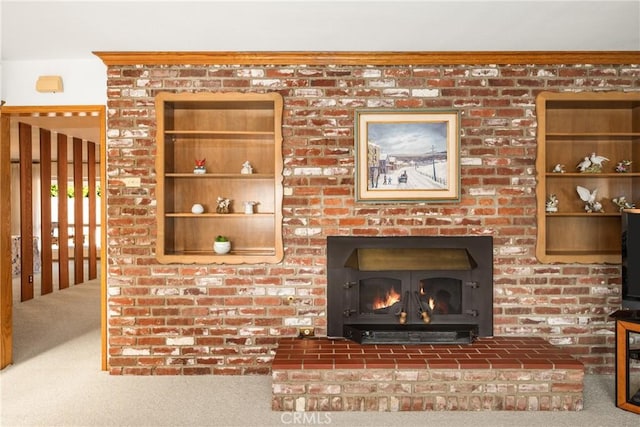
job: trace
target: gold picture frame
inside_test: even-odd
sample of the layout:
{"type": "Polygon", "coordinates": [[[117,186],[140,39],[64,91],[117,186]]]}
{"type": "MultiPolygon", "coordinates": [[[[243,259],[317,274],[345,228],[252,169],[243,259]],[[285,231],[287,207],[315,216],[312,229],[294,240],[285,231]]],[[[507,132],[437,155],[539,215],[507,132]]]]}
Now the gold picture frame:
{"type": "Polygon", "coordinates": [[[459,113],[454,110],[359,110],[355,112],[356,180],[356,201],[363,202],[456,202],[460,200],[459,113]]]}

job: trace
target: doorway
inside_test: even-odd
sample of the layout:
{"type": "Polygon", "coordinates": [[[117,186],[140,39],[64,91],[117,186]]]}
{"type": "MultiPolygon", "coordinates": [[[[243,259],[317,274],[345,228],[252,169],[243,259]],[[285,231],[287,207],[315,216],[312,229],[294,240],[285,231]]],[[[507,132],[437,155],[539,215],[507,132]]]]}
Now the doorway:
{"type": "MultiPolygon", "coordinates": [[[[0,190],[4,196],[16,191],[12,186],[13,153],[10,146],[17,146],[12,139],[20,138],[21,156],[27,158],[26,163],[33,162],[32,155],[35,150],[23,148],[31,145],[31,131],[35,129],[39,132],[38,139],[45,141],[44,146],[55,145],[55,156],[67,158],[66,147],[72,147],[71,159],[76,158],[76,165],[68,176],[63,167],[52,174],[48,169],[47,162],[39,162],[37,174],[46,178],[38,190],[45,196],[37,207],[43,215],[38,220],[46,225],[41,233],[33,233],[33,222],[29,213],[16,236],[13,232],[10,218],[33,211],[31,194],[20,202],[20,207],[7,196],[0,198],[0,333],[0,370],[13,362],[13,327],[12,306],[14,298],[13,284],[14,278],[13,245],[25,235],[30,242],[20,242],[21,265],[26,267],[26,274],[20,274],[21,301],[32,297],[34,277],[32,269],[44,266],[40,293],[49,293],[52,280],[50,266],[55,261],[58,267],[56,274],[65,269],[71,259],[72,282],[79,284],[85,277],[95,277],[100,269],[101,364],[101,370],[107,370],[106,345],[106,202],[96,204],[97,197],[106,183],[105,161],[106,155],[106,111],[105,106],[83,106],[2,107],[0,111],[1,125],[0,148],[0,190]],[[70,205],[76,218],[91,217],[94,219],[69,222],[64,208],[60,217],[51,218],[50,193],[59,192],[60,187],[69,200],[76,194],[82,194],[70,205]],[[43,248],[40,266],[32,261],[38,248],[43,248]],[[87,276],[84,271],[85,260],[89,260],[87,276]],[[66,250],[71,247],[71,256],[66,250]]],[[[32,192],[30,172],[21,172],[20,191],[32,192]]],[[[63,288],[68,283],[63,271],[57,278],[57,286],[63,288]]],[[[52,158],[46,148],[43,155],[38,149],[38,157],[52,158]]]]}

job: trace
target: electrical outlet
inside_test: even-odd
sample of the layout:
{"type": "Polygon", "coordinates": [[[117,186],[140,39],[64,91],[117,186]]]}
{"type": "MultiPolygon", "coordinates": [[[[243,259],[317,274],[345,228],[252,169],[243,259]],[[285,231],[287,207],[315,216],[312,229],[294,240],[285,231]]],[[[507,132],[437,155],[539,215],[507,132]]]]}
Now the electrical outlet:
{"type": "Polygon", "coordinates": [[[304,338],[308,337],[312,337],[316,334],[315,333],[314,327],[300,327],[299,330],[299,337],[304,338]]]}
{"type": "Polygon", "coordinates": [[[124,183],[125,187],[140,187],[141,182],[141,178],[139,177],[124,177],[126,178],[122,178],[122,182],[124,183]]]}

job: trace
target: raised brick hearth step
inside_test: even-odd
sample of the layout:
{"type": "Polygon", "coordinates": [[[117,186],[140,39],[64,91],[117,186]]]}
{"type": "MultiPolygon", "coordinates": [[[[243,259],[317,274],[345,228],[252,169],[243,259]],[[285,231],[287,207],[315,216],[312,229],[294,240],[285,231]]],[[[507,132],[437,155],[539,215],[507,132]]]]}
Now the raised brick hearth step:
{"type": "Polygon", "coordinates": [[[344,339],[313,338],[309,339],[288,338],[280,340],[272,366],[272,409],[286,411],[394,411],[421,410],[582,410],[584,366],[563,349],[554,346],[540,338],[494,337],[477,339],[473,344],[440,345],[430,344],[408,345],[363,345],[344,339]]]}

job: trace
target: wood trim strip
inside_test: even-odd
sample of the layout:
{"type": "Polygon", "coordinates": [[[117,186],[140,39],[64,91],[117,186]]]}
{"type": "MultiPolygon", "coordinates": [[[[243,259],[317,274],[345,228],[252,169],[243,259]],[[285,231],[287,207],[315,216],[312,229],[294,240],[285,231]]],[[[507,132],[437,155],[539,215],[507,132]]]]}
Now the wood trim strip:
{"type": "Polygon", "coordinates": [[[640,62],[640,51],[491,51],[391,52],[387,51],[375,52],[307,52],[285,51],[268,52],[250,51],[243,52],[223,51],[217,52],[195,51],[159,51],[143,52],[139,51],[123,52],[94,51],[93,54],[99,57],[107,66],[120,65],[176,65],[187,64],[206,65],[210,64],[225,65],[233,64],[244,65],[412,65],[419,65],[503,64],[636,64],[640,62]]]}
{"type": "Polygon", "coordinates": [[[84,220],[83,209],[83,152],[82,139],[73,136],[72,140],[73,154],[74,201],[74,284],[81,284],[84,280],[84,267],[83,224],[84,220]]]}
{"type": "Polygon", "coordinates": [[[24,123],[19,123],[19,157],[20,179],[20,231],[21,239],[20,243],[21,261],[21,302],[33,299],[34,295],[33,248],[33,206],[32,197],[33,193],[32,182],[32,127],[24,123]]]}
{"type": "Polygon", "coordinates": [[[67,136],[63,134],[57,134],[57,167],[58,171],[57,176],[57,182],[59,191],[58,200],[58,253],[59,289],[64,289],[69,287],[69,249],[68,242],[69,238],[68,231],[68,206],[67,202],[68,174],[67,151],[68,145],[67,136]]]}
{"type": "MultiPolygon", "coordinates": [[[[12,317],[13,299],[11,257],[11,197],[0,197],[0,370],[13,363],[13,328],[12,317]]],[[[10,155],[10,118],[2,111],[3,107],[0,104],[0,194],[5,195],[11,194],[10,155]]]]}
{"type": "Polygon", "coordinates": [[[52,169],[51,131],[46,129],[40,129],[40,186],[41,192],[40,196],[41,218],[41,296],[53,292],[52,269],[53,262],[52,251],[52,239],[51,196],[51,186],[52,182],[51,167],[52,169]]]}
{"type": "Polygon", "coordinates": [[[100,128],[100,140],[98,145],[99,149],[100,169],[101,202],[100,217],[100,273],[101,295],[101,369],[104,371],[108,370],[108,365],[107,330],[108,326],[107,311],[107,258],[106,254],[107,246],[106,232],[107,228],[107,197],[106,188],[107,184],[106,171],[106,106],[99,106],[100,128]]]}
{"type": "Polygon", "coordinates": [[[96,183],[96,144],[87,140],[87,175],[89,196],[88,197],[88,280],[97,278],[97,251],[96,238],[97,224],[96,217],[97,197],[96,192],[97,188],[96,183]]]}

